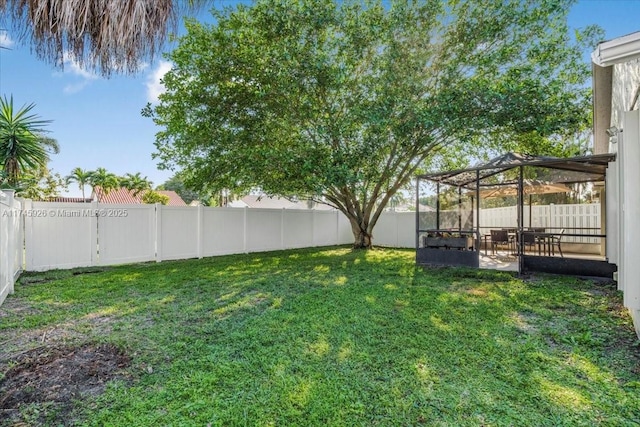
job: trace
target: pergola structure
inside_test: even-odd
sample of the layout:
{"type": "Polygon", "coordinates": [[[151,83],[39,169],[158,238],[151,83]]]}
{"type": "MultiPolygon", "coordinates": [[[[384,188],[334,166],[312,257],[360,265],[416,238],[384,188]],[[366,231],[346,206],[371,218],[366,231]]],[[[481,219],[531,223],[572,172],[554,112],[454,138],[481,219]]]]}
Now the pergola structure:
{"type": "MultiPolygon", "coordinates": [[[[484,164],[469,168],[421,175],[417,177],[416,206],[416,260],[419,265],[458,265],[478,267],[482,242],[488,244],[480,219],[480,200],[489,197],[517,196],[517,225],[512,231],[514,255],[518,258],[518,269],[520,273],[538,272],[590,276],[612,277],[616,267],[603,260],[567,258],[526,253],[524,243],[532,239],[540,245],[558,238],[559,230],[533,230],[524,226],[524,204],[527,194],[531,205],[531,195],[571,191],[575,184],[588,184],[604,189],[606,173],[609,162],[615,160],[615,154],[605,154],[567,158],[535,156],[513,153],[507,153],[484,164]],[[426,182],[435,183],[436,207],[435,214],[420,211],[421,187],[426,182]],[[441,201],[443,195],[454,199],[455,210],[441,211],[441,201]]],[[[563,230],[563,236],[599,238],[604,242],[606,238],[604,227],[596,232],[587,234],[563,230]]]]}

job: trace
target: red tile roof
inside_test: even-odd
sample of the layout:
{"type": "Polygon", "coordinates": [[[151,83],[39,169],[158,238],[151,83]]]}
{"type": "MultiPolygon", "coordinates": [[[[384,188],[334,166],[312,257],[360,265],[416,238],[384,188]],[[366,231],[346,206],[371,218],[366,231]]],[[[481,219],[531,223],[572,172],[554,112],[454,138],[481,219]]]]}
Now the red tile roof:
{"type": "Polygon", "coordinates": [[[169,201],[166,205],[173,206],[188,206],[183,200],[175,191],[169,190],[155,190],[159,193],[165,195],[169,197],[169,201]]]}
{"type": "MultiPolygon", "coordinates": [[[[142,197],[145,192],[141,192],[136,195],[134,195],[132,191],[125,188],[113,189],[106,194],[105,195],[101,187],[97,187],[94,194],[97,195],[97,199],[100,203],[117,204],[142,204],[142,197]]],[[[156,192],[163,194],[169,197],[168,206],[188,206],[175,191],[168,191],[165,190],[156,192]]]]}

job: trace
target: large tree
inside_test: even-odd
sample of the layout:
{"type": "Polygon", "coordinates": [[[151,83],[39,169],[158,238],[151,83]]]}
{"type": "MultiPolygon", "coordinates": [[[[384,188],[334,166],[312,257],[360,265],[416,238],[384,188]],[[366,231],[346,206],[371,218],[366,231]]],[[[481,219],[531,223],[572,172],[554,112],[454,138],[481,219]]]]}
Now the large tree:
{"type": "Polygon", "coordinates": [[[269,194],[317,199],[342,211],[351,223],[356,247],[371,247],[374,226],[389,200],[423,167],[455,163],[492,148],[511,149],[515,146],[530,152],[552,149],[549,138],[584,127],[589,115],[588,65],[583,61],[584,47],[592,46],[599,31],[591,27],[582,32],[570,31],[565,18],[571,2],[564,0],[455,0],[372,2],[319,0],[259,0],[252,7],[242,6],[215,13],[216,24],[209,26],[190,21],[177,49],[168,56],[175,66],[164,78],[166,90],[159,103],[142,111],[164,129],[157,134],[156,148],[161,167],[180,167],[186,184],[194,188],[246,190],[257,187],[269,194]]]}
{"type": "Polygon", "coordinates": [[[182,11],[199,7],[208,2],[204,0],[0,0],[0,22],[12,29],[18,38],[29,41],[38,56],[59,66],[69,57],[79,62],[86,68],[94,68],[107,75],[114,71],[137,72],[144,60],[152,59],[157,51],[164,45],[168,30],[176,28],[177,18],[182,11]]]}

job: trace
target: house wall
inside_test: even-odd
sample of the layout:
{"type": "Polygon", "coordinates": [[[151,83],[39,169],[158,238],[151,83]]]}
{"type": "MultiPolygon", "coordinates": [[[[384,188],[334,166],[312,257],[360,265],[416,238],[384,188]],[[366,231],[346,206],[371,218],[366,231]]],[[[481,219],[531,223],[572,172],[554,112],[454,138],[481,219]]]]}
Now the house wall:
{"type": "Polygon", "coordinates": [[[624,304],[629,310],[633,318],[636,331],[640,337],[640,265],[637,260],[640,259],[640,229],[638,221],[640,217],[640,195],[637,190],[640,180],[640,120],[638,109],[640,106],[638,100],[634,103],[634,98],[640,87],[640,58],[613,65],[611,105],[611,125],[622,131],[616,136],[609,138],[609,152],[617,153],[617,158],[608,169],[606,195],[606,223],[607,243],[606,252],[608,259],[618,267],[618,289],[624,293],[624,304]]]}
{"type": "MultiPolygon", "coordinates": [[[[631,61],[614,65],[612,87],[612,97],[611,122],[611,126],[615,126],[620,129],[624,129],[623,121],[624,113],[632,109],[632,102],[636,92],[640,87],[640,59],[636,59],[631,61]]],[[[638,108],[638,103],[636,103],[634,108],[638,108]]]]}
{"type": "Polygon", "coordinates": [[[622,136],[618,141],[618,188],[620,204],[617,214],[620,237],[618,244],[618,257],[620,261],[618,265],[618,276],[619,288],[623,291],[625,307],[629,308],[637,332],[640,337],[640,265],[638,261],[640,257],[640,194],[637,189],[640,182],[640,149],[640,111],[635,110],[624,113],[621,121],[623,132],[622,136]]]}

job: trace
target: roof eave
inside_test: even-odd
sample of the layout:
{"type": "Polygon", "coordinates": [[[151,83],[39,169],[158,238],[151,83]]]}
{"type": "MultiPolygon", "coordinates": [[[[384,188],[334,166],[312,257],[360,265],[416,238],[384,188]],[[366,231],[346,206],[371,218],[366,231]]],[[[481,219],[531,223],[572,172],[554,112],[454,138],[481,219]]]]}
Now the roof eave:
{"type": "Polygon", "coordinates": [[[597,65],[602,67],[606,67],[640,58],[640,32],[637,32],[608,41],[600,43],[591,54],[592,62],[597,65]]]}

